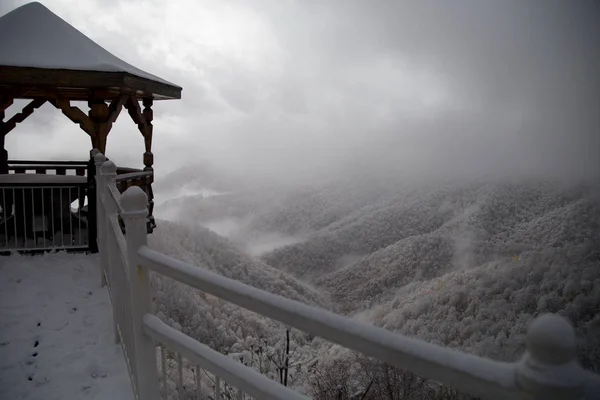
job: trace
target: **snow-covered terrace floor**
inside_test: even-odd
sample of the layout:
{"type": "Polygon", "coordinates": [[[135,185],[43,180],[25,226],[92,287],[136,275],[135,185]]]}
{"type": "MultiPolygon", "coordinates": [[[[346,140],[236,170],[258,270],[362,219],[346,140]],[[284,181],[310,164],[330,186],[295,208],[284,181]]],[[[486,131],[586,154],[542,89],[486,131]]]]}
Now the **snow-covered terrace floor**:
{"type": "Polygon", "coordinates": [[[0,257],[0,399],[42,399],[46,400],[71,399],[103,399],[110,400],[133,399],[132,390],[121,347],[113,342],[112,313],[107,288],[101,288],[97,256],[58,254],[40,256],[20,256],[0,257]]]}

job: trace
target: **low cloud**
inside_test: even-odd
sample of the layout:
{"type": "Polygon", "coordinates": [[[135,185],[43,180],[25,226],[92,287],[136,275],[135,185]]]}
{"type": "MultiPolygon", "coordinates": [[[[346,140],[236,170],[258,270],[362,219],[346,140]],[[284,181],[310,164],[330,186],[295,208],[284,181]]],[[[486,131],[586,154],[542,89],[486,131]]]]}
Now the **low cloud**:
{"type": "MultiPolygon", "coordinates": [[[[309,179],[367,168],[412,176],[524,175],[560,177],[566,179],[594,179],[600,174],[600,118],[600,89],[597,72],[600,68],[600,28],[596,22],[600,9],[595,1],[477,1],[319,2],[208,1],[204,2],[131,1],[113,0],[110,7],[98,0],[74,8],[68,0],[46,0],[45,5],[113,53],[131,63],[184,87],[182,101],[156,102],[154,148],[157,170],[165,173],[181,164],[204,160],[227,169],[269,179],[309,179]]],[[[76,127],[51,107],[44,107],[7,137],[7,146],[12,158],[83,158],[87,153],[85,133],[71,143],[76,127]],[[33,136],[47,145],[30,146],[33,136]]],[[[144,141],[124,113],[109,136],[108,152],[122,164],[141,165],[144,141]]],[[[0,12],[6,12],[25,1],[11,1],[0,6],[0,12]]]]}

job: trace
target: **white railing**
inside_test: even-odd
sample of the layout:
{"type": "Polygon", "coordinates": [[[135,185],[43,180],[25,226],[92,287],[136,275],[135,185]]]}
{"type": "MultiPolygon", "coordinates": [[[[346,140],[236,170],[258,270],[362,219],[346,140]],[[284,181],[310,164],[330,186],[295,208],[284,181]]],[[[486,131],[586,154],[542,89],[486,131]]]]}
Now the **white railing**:
{"type": "Polygon", "coordinates": [[[116,166],[100,154],[95,157],[98,169],[98,235],[103,283],[109,283],[115,323],[115,337],[122,343],[134,391],[138,399],[158,400],[162,396],[168,398],[166,349],[176,353],[176,374],[178,395],[182,395],[183,370],[182,365],[184,359],[194,366],[197,399],[203,398],[201,371],[214,376],[212,383],[213,399],[220,399],[224,384],[237,388],[237,399],[243,399],[245,394],[258,399],[305,399],[309,398],[278,383],[195,340],[168,325],[152,314],[149,272],[159,274],[303,331],[329,340],[377,359],[484,399],[595,399],[600,391],[600,377],[582,368],[576,358],[576,339],[573,327],[563,318],[553,315],[543,315],[532,322],[527,335],[527,350],[520,361],[513,363],[499,362],[402,336],[383,329],[257,289],[199,267],[182,262],[150,249],[146,242],[147,195],[139,188],[133,186],[120,196],[115,186],[116,166]],[[126,232],[124,237],[118,217],[123,219],[126,232]],[[159,386],[159,376],[162,380],[162,392],[159,386]]]}

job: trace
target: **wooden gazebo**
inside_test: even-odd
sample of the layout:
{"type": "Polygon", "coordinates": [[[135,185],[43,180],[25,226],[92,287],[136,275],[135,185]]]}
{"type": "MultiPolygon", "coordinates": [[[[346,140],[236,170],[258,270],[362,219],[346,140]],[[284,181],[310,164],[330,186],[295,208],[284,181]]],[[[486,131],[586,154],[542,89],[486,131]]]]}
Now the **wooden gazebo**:
{"type": "MultiPolygon", "coordinates": [[[[143,158],[144,170],[151,183],[153,167],[152,138],[153,100],[180,99],[182,88],[130,65],[107,51],[41,4],[35,2],[19,7],[0,18],[0,174],[10,173],[8,153],[5,147],[5,137],[20,123],[46,102],[50,103],[81,128],[91,138],[91,147],[105,154],[107,137],[113,124],[124,107],[140,131],[145,143],[143,158]],[[5,121],[5,111],[16,99],[32,100],[21,111],[5,121]],[[86,101],[89,106],[89,113],[85,112],[72,103],[77,101],[86,101]]],[[[131,174],[133,170],[122,169],[118,172],[131,174]]]]}

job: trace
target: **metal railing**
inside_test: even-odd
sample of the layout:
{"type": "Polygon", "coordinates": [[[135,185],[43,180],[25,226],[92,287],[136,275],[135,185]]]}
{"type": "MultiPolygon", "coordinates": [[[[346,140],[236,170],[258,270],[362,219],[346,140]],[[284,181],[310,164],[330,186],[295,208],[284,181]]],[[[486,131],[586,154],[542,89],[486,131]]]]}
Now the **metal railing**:
{"type": "Polygon", "coordinates": [[[260,399],[308,399],[303,395],[216,351],[168,325],[152,314],[149,275],[151,271],[313,335],[321,337],[379,360],[484,399],[595,399],[600,391],[600,376],[583,369],[576,359],[576,340],[574,328],[563,317],[547,314],[533,321],[527,335],[527,350],[520,361],[512,363],[495,361],[399,335],[380,328],[257,289],[199,267],[182,262],[150,249],[147,245],[146,217],[148,213],[147,195],[139,187],[131,187],[120,196],[115,184],[116,168],[112,162],[105,162],[101,154],[96,159],[98,171],[98,235],[103,284],[108,284],[113,305],[116,339],[122,343],[136,398],[154,400],[184,395],[183,388],[184,370],[183,365],[193,366],[196,398],[202,399],[207,388],[213,399],[221,399],[225,389],[236,388],[232,396],[242,400],[246,395],[260,399]],[[175,369],[176,383],[173,394],[168,383],[168,369],[175,369]],[[203,386],[202,373],[211,376],[210,387],[203,386]],[[126,236],[120,230],[117,219],[120,215],[126,227],[126,236]],[[166,352],[175,353],[175,363],[169,362],[166,352]]]}
{"type": "MultiPolygon", "coordinates": [[[[60,250],[97,252],[96,202],[96,168],[93,159],[89,161],[47,161],[13,160],[8,161],[8,174],[0,174],[0,255],[16,251],[25,253],[60,250]],[[70,208],[67,199],[75,199],[70,208]]],[[[149,197],[149,209],[153,210],[152,191],[153,170],[143,171],[138,169],[121,167],[117,168],[116,187],[120,193],[132,186],[140,186],[149,197]]],[[[147,230],[150,234],[156,226],[154,219],[150,213],[147,223],[147,230]]],[[[95,149],[91,155],[99,153],[95,149]]]]}
{"type": "Polygon", "coordinates": [[[86,205],[91,191],[90,185],[95,169],[93,163],[84,161],[45,161],[11,160],[8,163],[8,174],[0,174],[0,254],[16,251],[27,253],[57,250],[78,251],[90,251],[90,243],[95,243],[95,203],[86,205]]]}
{"type": "Polygon", "coordinates": [[[83,201],[87,192],[87,182],[68,184],[22,183],[0,182],[0,252],[14,251],[27,252],[43,251],[51,249],[60,250],[83,251],[88,249],[88,226],[86,217],[82,212],[83,201]]]}

